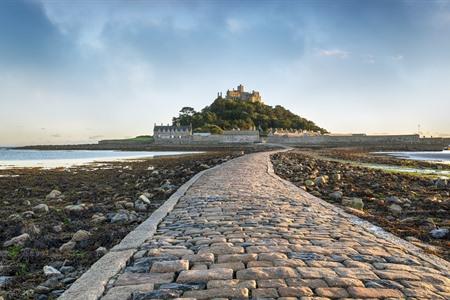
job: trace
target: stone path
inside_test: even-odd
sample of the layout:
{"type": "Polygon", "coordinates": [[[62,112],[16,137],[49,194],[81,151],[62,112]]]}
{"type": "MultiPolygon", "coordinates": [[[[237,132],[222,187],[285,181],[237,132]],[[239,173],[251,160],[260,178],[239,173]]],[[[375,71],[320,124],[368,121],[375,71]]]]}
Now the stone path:
{"type": "Polygon", "coordinates": [[[435,266],[432,258],[422,255],[417,255],[400,242],[383,238],[362,226],[356,225],[352,219],[320,200],[268,173],[269,153],[257,153],[236,159],[202,176],[179,201],[174,209],[159,225],[156,233],[152,239],[143,244],[123,272],[110,282],[102,300],[190,298],[195,299],[313,299],[355,298],[374,299],[450,299],[450,283],[448,265],[435,266]]]}

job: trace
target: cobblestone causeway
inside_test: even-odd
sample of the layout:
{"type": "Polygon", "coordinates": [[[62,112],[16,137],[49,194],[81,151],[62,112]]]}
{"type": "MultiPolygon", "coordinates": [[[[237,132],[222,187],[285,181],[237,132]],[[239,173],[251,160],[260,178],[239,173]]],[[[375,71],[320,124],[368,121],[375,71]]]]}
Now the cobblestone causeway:
{"type": "Polygon", "coordinates": [[[269,153],[258,153],[241,157],[205,174],[192,186],[160,224],[154,237],[142,245],[127,267],[109,284],[103,300],[132,299],[136,300],[180,298],[201,299],[319,299],[351,298],[370,299],[450,299],[450,284],[448,266],[436,266],[416,255],[401,244],[380,237],[360,226],[355,225],[349,218],[336,212],[320,200],[268,173],[269,153]]]}

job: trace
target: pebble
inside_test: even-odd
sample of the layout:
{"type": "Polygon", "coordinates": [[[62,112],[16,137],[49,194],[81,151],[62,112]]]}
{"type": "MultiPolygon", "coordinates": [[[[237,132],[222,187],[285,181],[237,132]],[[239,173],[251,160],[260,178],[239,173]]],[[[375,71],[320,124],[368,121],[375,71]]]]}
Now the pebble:
{"type": "Polygon", "coordinates": [[[72,241],[77,242],[79,242],[84,241],[89,239],[91,235],[91,233],[85,230],[78,230],[77,232],[73,234],[72,239],[72,241]]]}
{"type": "Polygon", "coordinates": [[[433,229],[430,233],[431,236],[436,239],[442,239],[449,235],[449,229],[447,228],[440,228],[438,229],[433,229]]]}
{"type": "Polygon", "coordinates": [[[9,240],[4,242],[3,245],[3,247],[7,247],[15,245],[18,245],[23,246],[26,242],[30,240],[30,235],[26,233],[24,233],[9,240]]]}
{"type": "Polygon", "coordinates": [[[60,271],[59,272],[56,268],[47,265],[43,267],[44,275],[48,277],[55,276],[57,276],[62,275],[60,271]]]}
{"type": "Polygon", "coordinates": [[[32,208],[33,212],[43,214],[41,213],[45,213],[49,212],[49,207],[45,204],[39,204],[37,205],[32,208]]]}
{"type": "Polygon", "coordinates": [[[390,210],[388,211],[392,213],[392,214],[397,216],[401,214],[402,212],[402,207],[399,205],[395,204],[391,204],[388,209],[390,210]]]}

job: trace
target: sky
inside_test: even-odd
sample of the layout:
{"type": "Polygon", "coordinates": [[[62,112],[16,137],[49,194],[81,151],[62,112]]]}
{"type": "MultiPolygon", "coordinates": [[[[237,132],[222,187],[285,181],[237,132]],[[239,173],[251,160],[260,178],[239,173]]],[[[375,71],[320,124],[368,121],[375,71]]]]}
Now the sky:
{"type": "Polygon", "coordinates": [[[152,133],[154,123],[169,123],[183,106],[191,106],[198,110],[210,104],[217,94],[242,84],[249,90],[259,90],[266,104],[283,106],[334,133],[409,134],[420,132],[425,135],[441,136],[450,135],[450,1],[343,0],[339,1],[219,1],[183,1],[83,0],[77,1],[1,0],[0,5],[0,145],[91,143],[108,138],[123,138],[152,133]]]}

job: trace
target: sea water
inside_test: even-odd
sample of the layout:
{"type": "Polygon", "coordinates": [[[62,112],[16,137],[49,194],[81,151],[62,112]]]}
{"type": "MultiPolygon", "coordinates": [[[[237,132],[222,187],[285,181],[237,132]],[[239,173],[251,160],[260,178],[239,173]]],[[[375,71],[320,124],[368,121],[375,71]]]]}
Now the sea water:
{"type": "Polygon", "coordinates": [[[130,159],[149,158],[157,156],[162,156],[185,155],[199,152],[181,151],[125,151],[103,150],[28,150],[16,149],[0,148],[0,168],[4,169],[12,167],[40,167],[45,168],[68,167],[76,165],[81,165],[96,162],[102,162],[109,161],[130,159]]]}

